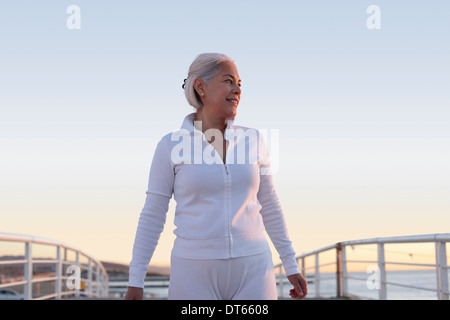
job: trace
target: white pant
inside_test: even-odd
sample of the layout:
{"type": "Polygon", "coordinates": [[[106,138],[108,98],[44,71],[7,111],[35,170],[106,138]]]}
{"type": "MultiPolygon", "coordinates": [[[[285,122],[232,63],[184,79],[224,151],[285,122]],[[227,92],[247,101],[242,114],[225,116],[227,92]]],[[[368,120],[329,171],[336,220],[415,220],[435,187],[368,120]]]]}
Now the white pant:
{"type": "Polygon", "coordinates": [[[275,275],[270,251],[262,254],[236,258],[226,259],[194,260],[180,258],[172,255],[171,260],[171,270],[168,297],[169,300],[277,300],[277,291],[275,275]]]}

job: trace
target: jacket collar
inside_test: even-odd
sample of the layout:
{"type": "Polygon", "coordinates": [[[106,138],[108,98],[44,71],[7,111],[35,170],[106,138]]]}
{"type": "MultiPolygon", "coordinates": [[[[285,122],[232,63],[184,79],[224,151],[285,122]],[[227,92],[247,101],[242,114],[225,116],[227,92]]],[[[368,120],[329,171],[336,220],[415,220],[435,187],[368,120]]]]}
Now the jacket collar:
{"type": "MultiPolygon", "coordinates": [[[[182,124],[181,128],[186,130],[190,132],[190,133],[195,132],[199,132],[203,133],[195,128],[194,125],[194,121],[196,117],[196,113],[195,112],[186,116],[182,124]]],[[[226,131],[230,129],[233,129],[233,126],[235,117],[234,117],[227,120],[227,126],[226,131]]]]}

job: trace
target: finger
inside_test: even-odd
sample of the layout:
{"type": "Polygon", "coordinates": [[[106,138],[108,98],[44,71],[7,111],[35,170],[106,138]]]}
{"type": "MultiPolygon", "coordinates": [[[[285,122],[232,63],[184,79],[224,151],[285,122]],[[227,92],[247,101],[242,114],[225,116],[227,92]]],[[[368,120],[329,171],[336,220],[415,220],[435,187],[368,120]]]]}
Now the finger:
{"type": "Polygon", "coordinates": [[[289,294],[291,298],[296,298],[297,296],[297,291],[296,293],[295,289],[290,289],[289,294]]]}
{"type": "Polygon", "coordinates": [[[303,296],[303,291],[300,284],[300,281],[296,281],[294,284],[294,288],[297,294],[301,296],[302,294],[303,296]]]}
{"type": "Polygon", "coordinates": [[[308,291],[307,287],[307,283],[305,279],[300,283],[300,284],[302,288],[302,290],[305,296],[307,295],[308,291]]]}
{"type": "Polygon", "coordinates": [[[307,281],[303,277],[298,279],[300,290],[297,291],[299,296],[298,299],[302,299],[306,296],[308,292],[307,285],[307,281]]]}

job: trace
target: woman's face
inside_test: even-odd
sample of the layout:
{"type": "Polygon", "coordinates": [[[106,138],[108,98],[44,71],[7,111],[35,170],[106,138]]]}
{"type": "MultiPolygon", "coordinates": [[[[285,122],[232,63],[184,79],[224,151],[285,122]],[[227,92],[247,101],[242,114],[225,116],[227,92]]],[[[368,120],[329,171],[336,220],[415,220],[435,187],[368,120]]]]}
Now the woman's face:
{"type": "Polygon", "coordinates": [[[218,74],[211,79],[209,83],[204,84],[204,96],[202,97],[203,107],[208,108],[219,116],[226,118],[234,117],[236,115],[241,93],[241,81],[236,66],[230,62],[225,62],[222,66],[218,74]]]}

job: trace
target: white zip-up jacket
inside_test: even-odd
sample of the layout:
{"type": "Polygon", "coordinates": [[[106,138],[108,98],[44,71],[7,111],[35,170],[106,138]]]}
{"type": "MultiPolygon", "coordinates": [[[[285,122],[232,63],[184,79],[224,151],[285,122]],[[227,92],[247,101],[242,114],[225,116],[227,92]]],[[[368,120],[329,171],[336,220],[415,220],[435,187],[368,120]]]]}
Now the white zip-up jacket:
{"type": "Polygon", "coordinates": [[[136,233],[129,273],[129,286],[143,287],[146,272],[164,225],[170,199],[173,195],[177,205],[174,220],[176,237],[171,255],[189,259],[225,259],[260,254],[269,249],[265,234],[267,233],[279,254],[287,275],[299,273],[298,266],[289,236],[281,206],[273,184],[267,147],[259,131],[254,129],[233,125],[234,119],[228,120],[225,138],[228,142],[225,163],[205,137],[221,131],[204,132],[194,128],[195,112],[186,116],[180,129],[164,136],[157,145],[151,166],[145,204],[140,216],[136,233]]]}

